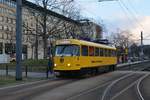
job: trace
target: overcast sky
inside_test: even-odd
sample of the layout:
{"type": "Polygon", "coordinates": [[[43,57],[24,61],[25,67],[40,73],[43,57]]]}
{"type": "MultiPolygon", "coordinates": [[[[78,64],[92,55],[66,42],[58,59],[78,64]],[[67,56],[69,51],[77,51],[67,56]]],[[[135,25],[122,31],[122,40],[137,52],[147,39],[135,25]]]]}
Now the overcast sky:
{"type": "MultiPolygon", "coordinates": [[[[107,35],[108,35],[112,32],[114,32],[119,29],[124,30],[130,30],[133,35],[133,38],[138,39],[140,39],[140,33],[141,29],[144,33],[144,36],[146,39],[150,39],[150,5],[150,0],[124,0],[108,1],[103,0],[103,2],[98,2],[98,0],[75,0],[76,4],[82,9],[81,14],[84,16],[95,19],[97,21],[99,21],[104,24],[106,28],[108,31],[109,32],[104,34],[107,35]]],[[[144,42],[145,44],[150,43],[149,41],[145,40],[144,42]]]]}
{"type": "MultiPolygon", "coordinates": [[[[140,39],[140,31],[143,31],[145,39],[150,39],[150,5],[150,0],[117,0],[111,1],[103,0],[103,2],[98,2],[98,0],[74,0],[76,6],[80,8],[82,16],[84,16],[88,18],[93,19],[97,22],[104,24],[108,32],[105,33],[104,36],[110,35],[112,32],[116,32],[118,29],[125,30],[129,30],[133,34],[133,38],[137,39],[136,40],[140,39]]],[[[146,44],[150,44],[150,41],[147,40],[144,40],[145,45],[146,44]]],[[[33,0],[28,0],[31,1],[33,0]]]]}

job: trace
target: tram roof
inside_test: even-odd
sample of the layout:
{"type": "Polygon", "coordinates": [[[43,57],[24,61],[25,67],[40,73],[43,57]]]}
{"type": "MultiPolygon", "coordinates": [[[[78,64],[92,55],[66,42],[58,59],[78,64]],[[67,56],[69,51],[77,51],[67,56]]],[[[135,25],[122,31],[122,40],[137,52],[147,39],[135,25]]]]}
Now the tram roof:
{"type": "Polygon", "coordinates": [[[58,40],[56,41],[56,45],[60,45],[73,44],[82,45],[91,46],[104,48],[108,49],[112,49],[116,50],[116,48],[111,46],[106,45],[98,43],[96,43],[88,41],[83,40],[71,39],[61,39],[63,40],[58,40]]]}

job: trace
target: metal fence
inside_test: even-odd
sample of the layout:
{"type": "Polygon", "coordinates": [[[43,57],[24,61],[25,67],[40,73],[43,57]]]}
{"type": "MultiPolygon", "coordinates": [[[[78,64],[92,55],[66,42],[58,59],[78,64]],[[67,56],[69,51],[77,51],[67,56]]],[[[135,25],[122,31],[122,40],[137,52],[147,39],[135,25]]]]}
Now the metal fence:
{"type": "MultiPolygon", "coordinates": [[[[22,65],[22,77],[25,78],[49,78],[52,74],[49,67],[47,66],[49,65],[22,65]]],[[[8,78],[12,77],[10,78],[14,77],[15,79],[16,73],[16,65],[4,64],[0,64],[0,79],[8,78]]]]}

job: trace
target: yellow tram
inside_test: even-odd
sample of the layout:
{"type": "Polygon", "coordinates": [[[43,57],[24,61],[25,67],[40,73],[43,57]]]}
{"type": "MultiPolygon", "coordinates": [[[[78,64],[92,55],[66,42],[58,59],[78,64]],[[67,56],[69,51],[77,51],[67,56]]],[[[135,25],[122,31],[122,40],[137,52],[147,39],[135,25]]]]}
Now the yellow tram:
{"type": "Polygon", "coordinates": [[[93,72],[95,73],[99,71],[99,69],[104,68],[102,69],[106,68],[110,70],[114,70],[116,63],[117,65],[116,48],[107,45],[91,42],[82,40],[72,39],[63,39],[65,40],[60,40],[56,41],[55,55],[54,58],[54,72],[61,74],[78,72],[82,73],[93,72]]]}

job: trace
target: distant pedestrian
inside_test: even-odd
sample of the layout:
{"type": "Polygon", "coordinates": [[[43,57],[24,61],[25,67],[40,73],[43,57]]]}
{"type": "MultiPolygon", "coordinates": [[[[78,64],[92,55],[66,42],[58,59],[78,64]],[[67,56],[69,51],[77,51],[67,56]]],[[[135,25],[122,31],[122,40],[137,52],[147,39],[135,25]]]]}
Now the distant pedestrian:
{"type": "Polygon", "coordinates": [[[53,73],[53,63],[52,56],[49,57],[48,66],[48,70],[52,75],[53,73]]]}

